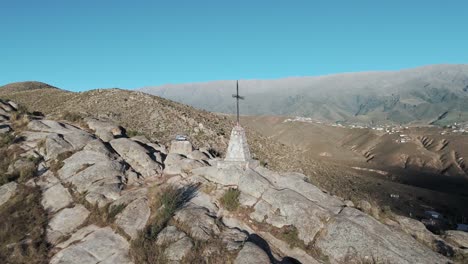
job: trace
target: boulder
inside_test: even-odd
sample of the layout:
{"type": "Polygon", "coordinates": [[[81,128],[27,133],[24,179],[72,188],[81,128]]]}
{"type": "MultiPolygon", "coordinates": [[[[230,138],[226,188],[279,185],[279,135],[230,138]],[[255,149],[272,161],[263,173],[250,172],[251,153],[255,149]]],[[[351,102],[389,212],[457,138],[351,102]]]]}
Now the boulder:
{"type": "Polygon", "coordinates": [[[18,104],[12,101],[8,101],[7,103],[12,107],[15,109],[13,110],[18,110],[19,108],[18,104]]]}
{"type": "Polygon", "coordinates": [[[445,232],[444,239],[448,242],[457,247],[458,247],[459,252],[460,251],[464,254],[468,254],[468,233],[463,231],[453,230],[449,230],[445,232]]]}
{"type": "Polygon", "coordinates": [[[16,193],[18,186],[19,185],[15,182],[11,182],[0,186],[0,206],[4,204],[16,193]]]}
{"type": "Polygon", "coordinates": [[[449,260],[420,244],[411,236],[401,232],[396,232],[367,214],[353,208],[345,207],[340,214],[330,220],[316,240],[315,246],[325,255],[329,257],[331,263],[347,263],[355,261],[363,261],[375,259],[379,262],[400,263],[447,263],[449,260]]]}
{"type": "Polygon", "coordinates": [[[189,158],[195,160],[205,160],[210,159],[207,155],[199,150],[195,150],[193,151],[186,156],[189,158]]]}
{"type": "Polygon", "coordinates": [[[368,201],[364,200],[360,200],[357,205],[357,208],[362,211],[368,214],[371,214],[372,212],[372,206],[368,201]]]}
{"type": "Polygon", "coordinates": [[[307,177],[305,175],[298,173],[285,173],[281,174],[271,171],[264,167],[259,166],[254,169],[258,173],[268,180],[273,186],[279,189],[287,188],[296,192],[300,194],[305,197],[311,201],[316,203],[321,206],[330,210],[335,213],[338,213],[344,205],[344,203],[338,199],[327,194],[312,184],[306,182],[307,177]]]}
{"type": "Polygon", "coordinates": [[[47,152],[46,158],[56,158],[58,154],[68,151],[74,151],[82,149],[87,143],[94,139],[94,136],[80,129],[70,125],[54,121],[48,120],[31,120],[28,124],[28,129],[32,131],[39,132],[44,132],[38,135],[42,135],[46,137],[46,148],[47,152]]]}
{"type": "Polygon", "coordinates": [[[104,121],[93,118],[87,118],[85,121],[90,129],[94,130],[96,135],[104,142],[108,142],[112,140],[116,137],[123,136],[123,132],[120,126],[115,125],[115,124],[110,121],[104,121]]]}
{"type": "Polygon", "coordinates": [[[64,161],[64,165],[58,172],[58,176],[62,181],[73,184],[80,193],[87,193],[85,198],[88,202],[102,206],[119,198],[121,189],[124,184],[125,178],[124,174],[125,167],[121,160],[115,160],[102,153],[90,150],[83,150],[78,152],[77,152],[64,161]]]}
{"type": "Polygon", "coordinates": [[[66,248],[72,244],[73,244],[80,241],[87,236],[93,232],[99,229],[99,227],[95,225],[92,224],[92,225],[87,226],[80,229],[74,233],[73,234],[70,238],[63,242],[57,245],[56,244],[56,248],[60,248],[61,249],[66,248]]]}
{"type": "Polygon", "coordinates": [[[90,263],[95,264],[128,264],[133,263],[128,253],[130,245],[126,239],[116,233],[109,227],[104,227],[96,230],[90,233],[80,240],[73,243],[60,251],[52,257],[49,264],[59,264],[63,263],[72,264],[90,263]]]}
{"type": "Polygon", "coordinates": [[[191,239],[188,237],[183,237],[183,238],[172,244],[171,244],[165,249],[164,253],[166,257],[169,261],[173,261],[177,263],[179,263],[179,261],[183,260],[184,257],[188,255],[193,247],[193,243],[191,239]]]}
{"type": "Polygon", "coordinates": [[[232,185],[238,185],[240,179],[244,173],[241,167],[232,166],[224,169],[219,169],[216,167],[203,167],[191,170],[194,176],[200,176],[205,178],[210,181],[227,186],[232,185]]]}
{"type": "Polygon", "coordinates": [[[124,210],[116,217],[115,223],[119,226],[133,239],[137,238],[138,234],[138,231],[142,230],[146,225],[147,221],[150,216],[150,209],[148,204],[148,200],[145,198],[140,198],[135,200],[126,206],[124,210]]]}
{"type": "Polygon", "coordinates": [[[179,223],[187,227],[190,233],[190,236],[196,239],[205,241],[220,233],[220,231],[215,221],[215,216],[210,215],[208,209],[190,204],[184,208],[180,210],[175,214],[174,219],[179,223]]]}
{"type": "Polygon", "coordinates": [[[77,205],[72,208],[66,208],[58,212],[49,222],[47,230],[47,241],[52,244],[56,244],[58,240],[62,237],[70,234],[85,221],[90,213],[83,205],[77,205]]]}
{"type": "Polygon", "coordinates": [[[1,101],[0,102],[0,109],[2,109],[7,112],[11,112],[16,110],[9,104],[5,102],[1,101]]]}
{"type": "Polygon", "coordinates": [[[269,258],[265,251],[264,251],[259,247],[253,243],[252,242],[249,242],[245,243],[242,249],[238,254],[234,262],[236,264],[267,264],[271,263],[269,258]]]}
{"type": "Polygon", "coordinates": [[[118,138],[120,139],[115,139],[109,142],[114,149],[127,163],[131,165],[133,169],[139,173],[144,177],[154,177],[160,175],[162,171],[162,166],[153,159],[150,152],[139,144],[127,138],[118,138]]]}
{"type": "Polygon", "coordinates": [[[406,217],[398,215],[394,215],[393,217],[403,231],[412,236],[429,247],[433,248],[433,250],[437,250],[437,243],[441,243],[440,238],[435,235],[426,229],[425,225],[419,221],[406,217]]]}
{"type": "Polygon", "coordinates": [[[225,228],[222,232],[220,236],[225,246],[228,251],[234,251],[240,249],[244,243],[248,238],[248,234],[245,232],[240,231],[239,229],[233,228],[225,228]]]}
{"type": "Polygon", "coordinates": [[[169,152],[170,153],[179,154],[183,155],[187,157],[188,155],[192,153],[193,149],[193,148],[192,144],[188,141],[178,141],[174,140],[171,142],[171,146],[169,152]]]}
{"type": "Polygon", "coordinates": [[[185,172],[186,172],[193,171],[191,170],[198,168],[203,167],[206,165],[205,164],[199,161],[191,159],[183,158],[185,157],[179,154],[169,153],[165,160],[165,167],[163,173],[167,175],[179,175],[185,172]]]}
{"type": "Polygon", "coordinates": [[[65,189],[61,183],[57,183],[52,186],[43,192],[42,196],[41,203],[44,208],[48,213],[52,213],[56,212],[65,207],[69,206],[73,201],[72,197],[66,188],[65,189]]]}
{"type": "Polygon", "coordinates": [[[323,228],[324,228],[326,223],[333,215],[333,213],[306,198],[298,193],[288,189],[279,190],[273,189],[268,189],[263,194],[261,201],[254,207],[256,215],[260,212],[266,222],[278,228],[281,228],[285,226],[293,225],[298,231],[298,238],[303,241],[306,245],[312,242],[317,233],[323,228]]]}
{"type": "Polygon", "coordinates": [[[159,233],[157,237],[156,244],[157,245],[159,246],[168,244],[173,243],[187,236],[186,235],[186,234],[178,230],[176,227],[172,226],[167,226],[159,233]]]}

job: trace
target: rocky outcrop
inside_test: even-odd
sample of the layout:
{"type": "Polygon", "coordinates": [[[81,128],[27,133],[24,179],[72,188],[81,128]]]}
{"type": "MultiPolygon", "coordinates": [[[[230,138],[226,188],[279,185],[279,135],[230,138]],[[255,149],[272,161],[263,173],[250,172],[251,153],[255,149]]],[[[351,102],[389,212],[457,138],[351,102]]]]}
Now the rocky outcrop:
{"type": "Polygon", "coordinates": [[[80,231],[76,233],[80,233],[80,237],[76,236],[72,237],[73,241],[63,245],[70,245],[53,256],[49,264],[54,264],[67,263],[72,264],[91,263],[95,264],[99,263],[116,264],[128,264],[132,263],[128,253],[129,248],[129,244],[127,240],[113,231],[110,227],[100,228],[92,227],[94,228],[85,227],[86,232],[80,231]]]}
{"type": "Polygon", "coordinates": [[[70,234],[85,221],[88,216],[90,212],[82,205],[77,205],[72,208],[66,208],[57,213],[49,222],[47,233],[47,241],[54,244],[62,237],[70,234]]]}
{"type": "MultiPolygon", "coordinates": [[[[88,126],[96,132],[92,134],[72,125],[50,120],[32,120],[21,134],[25,140],[18,143],[28,155],[44,159],[40,164],[37,175],[26,184],[40,188],[42,193],[41,204],[48,213],[47,240],[51,244],[50,263],[132,263],[130,243],[146,237],[140,237],[145,227],[161,232],[151,235],[152,250],[162,253],[169,263],[188,263],[196,256],[212,263],[226,262],[237,263],[322,263],[322,259],[334,263],[368,262],[374,260],[393,263],[446,263],[448,259],[435,252],[433,241],[439,241],[440,237],[430,233],[419,221],[396,216],[389,226],[378,221],[372,205],[360,201],[357,205],[362,211],[353,208],[353,204],[330,195],[308,182],[307,176],[297,173],[278,173],[252,163],[247,166],[216,166],[217,160],[207,150],[194,150],[189,141],[175,141],[168,154],[165,146],[141,136],[127,138],[119,126],[96,119],[87,119],[88,126]],[[240,208],[227,210],[224,196],[229,189],[236,189],[240,208]],[[178,190],[177,196],[168,198],[160,195],[169,189],[178,190]]],[[[462,251],[466,248],[466,238],[461,234],[454,232],[446,234],[445,240],[462,251]]],[[[0,187],[0,206],[16,193],[17,183],[11,183],[0,187]]],[[[12,164],[12,169],[22,165],[22,160],[12,164]]]]}
{"type": "Polygon", "coordinates": [[[259,247],[253,243],[249,242],[247,242],[243,247],[236,258],[234,263],[237,264],[267,264],[271,263],[270,259],[266,253],[259,247]]]}
{"type": "MultiPolygon", "coordinates": [[[[297,230],[297,239],[306,246],[316,248],[322,255],[317,257],[327,258],[333,263],[343,263],[355,261],[366,261],[376,257],[379,261],[388,261],[392,263],[446,263],[447,259],[421,244],[412,237],[404,232],[391,229],[368,214],[347,206],[340,200],[327,194],[305,181],[305,176],[297,173],[281,175],[261,167],[243,170],[235,167],[224,169],[206,167],[193,170],[194,175],[204,177],[209,181],[225,186],[236,186],[248,198],[244,198],[246,204],[253,200],[252,206],[253,212],[248,215],[251,220],[243,220],[241,226],[245,225],[249,226],[254,230],[262,226],[269,229],[272,227],[280,229],[292,226],[297,230]],[[256,224],[250,224],[253,219],[256,224]]],[[[288,250],[278,250],[284,252],[288,250]]]]}
{"type": "Polygon", "coordinates": [[[192,153],[193,149],[193,148],[192,144],[188,141],[178,141],[174,140],[171,144],[169,153],[178,154],[183,155],[187,157],[188,156],[192,153]]]}
{"type": "Polygon", "coordinates": [[[448,261],[442,256],[421,245],[413,238],[409,235],[400,232],[396,232],[376,220],[372,217],[358,210],[346,207],[342,212],[332,219],[329,222],[322,232],[322,235],[317,238],[316,246],[333,262],[338,263],[359,260],[367,260],[376,259],[379,261],[394,263],[444,263],[448,261]]]}
{"type": "Polygon", "coordinates": [[[118,126],[109,121],[104,121],[93,118],[89,118],[85,120],[87,124],[90,129],[94,130],[95,134],[104,142],[108,142],[114,139],[114,138],[123,136],[123,132],[120,126],[118,126]]]}
{"type": "Polygon", "coordinates": [[[143,197],[144,198],[139,198],[135,200],[128,204],[125,208],[117,217],[115,223],[119,226],[134,240],[137,236],[139,231],[145,227],[149,217],[150,217],[150,210],[147,199],[143,197]]]}
{"type": "Polygon", "coordinates": [[[139,144],[132,140],[125,138],[113,139],[115,140],[109,141],[112,147],[127,163],[131,165],[133,169],[141,175],[146,178],[152,177],[156,177],[161,174],[162,170],[162,165],[157,162],[154,157],[154,153],[152,153],[139,144]]]}
{"type": "MultiPolygon", "coordinates": [[[[56,158],[59,154],[70,151],[76,151],[81,149],[88,143],[95,138],[94,136],[85,131],[73,126],[55,121],[49,120],[33,120],[28,123],[28,128],[30,131],[43,132],[40,136],[44,137],[47,151],[44,156],[47,160],[56,158]]],[[[24,134],[28,139],[28,134],[24,134]]]]}
{"type": "Polygon", "coordinates": [[[125,175],[126,168],[123,162],[120,158],[114,158],[102,143],[92,141],[81,150],[77,152],[65,160],[63,166],[58,172],[58,176],[60,180],[66,183],[72,184],[79,193],[86,193],[86,200],[90,203],[102,206],[119,198],[121,189],[126,180],[125,175]]]}

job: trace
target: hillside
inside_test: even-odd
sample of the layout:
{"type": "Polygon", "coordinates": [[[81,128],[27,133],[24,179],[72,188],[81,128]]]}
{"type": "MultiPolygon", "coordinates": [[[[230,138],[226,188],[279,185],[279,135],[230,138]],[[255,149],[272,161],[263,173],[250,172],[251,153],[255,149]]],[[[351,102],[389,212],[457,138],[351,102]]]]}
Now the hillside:
{"type": "MultiPolygon", "coordinates": [[[[343,122],[368,124],[383,123],[433,123],[443,125],[468,120],[468,65],[433,65],[400,71],[351,73],[312,77],[297,77],[274,80],[240,80],[240,93],[246,97],[246,101],[242,101],[241,113],[249,115],[278,115],[310,117],[319,120],[330,122],[343,122]]],[[[204,83],[173,84],[156,87],[146,87],[139,90],[142,91],[213,112],[234,113],[235,105],[230,95],[235,92],[235,80],[230,81],[216,81],[204,83]]]]}
{"type": "MultiPolygon", "coordinates": [[[[13,92],[0,88],[0,98],[11,99],[27,107],[29,111],[40,111],[50,118],[58,120],[68,119],[79,120],[83,117],[93,117],[117,123],[125,127],[130,135],[145,135],[149,138],[167,145],[177,134],[187,134],[195,147],[209,149],[223,157],[231,129],[234,123],[228,116],[215,114],[144,93],[117,89],[101,89],[78,93],[74,93],[58,89],[28,89],[30,83],[25,83],[23,88],[13,92]]],[[[306,173],[314,184],[346,199],[370,199],[406,214],[423,212],[428,204],[433,208],[444,213],[457,215],[464,214],[467,209],[465,205],[466,198],[447,192],[440,193],[396,182],[389,178],[375,177],[374,173],[352,169],[353,164],[348,162],[354,159],[365,160],[361,154],[343,148],[327,139],[328,144],[320,144],[318,140],[311,148],[322,149],[322,152],[329,152],[334,148],[336,153],[343,155],[341,159],[327,159],[314,155],[308,155],[304,147],[307,143],[323,137],[308,138],[304,135],[294,135],[295,144],[270,136],[270,132],[280,133],[284,128],[268,126],[262,121],[250,123],[251,118],[241,117],[248,126],[247,132],[253,155],[263,163],[278,171],[288,172],[293,171],[306,173]],[[388,199],[397,189],[408,195],[407,199],[414,201],[408,205],[404,200],[388,199]],[[267,131],[257,129],[264,126],[267,131]],[[425,201],[420,202],[417,197],[425,201]]],[[[323,135],[333,135],[330,129],[323,131],[323,135]]],[[[335,138],[341,135],[335,133],[335,138]]]]}
{"type": "Polygon", "coordinates": [[[282,173],[267,168],[255,161],[243,166],[234,164],[218,166],[220,160],[205,149],[196,149],[187,141],[174,141],[166,145],[142,136],[132,136],[122,127],[110,121],[84,116],[67,115],[68,120],[54,120],[26,112],[15,102],[0,99],[1,116],[0,152],[3,157],[0,168],[0,263],[118,263],[232,263],[236,264],[303,263],[445,263],[466,261],[467,232],[448,230],[440,235],[433,234],[419,221],[395,213],[364,200],[352,201],[331,195],[312,184],[307,176],[299,173],[282,173]]]}

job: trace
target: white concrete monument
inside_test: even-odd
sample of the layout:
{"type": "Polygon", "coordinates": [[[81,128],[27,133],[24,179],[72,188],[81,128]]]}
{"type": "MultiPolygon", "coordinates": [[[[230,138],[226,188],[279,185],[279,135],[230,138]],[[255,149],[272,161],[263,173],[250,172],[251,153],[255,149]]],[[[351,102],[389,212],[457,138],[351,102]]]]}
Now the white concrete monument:
{"type": "Polygon", "coordinates": [[[251,157],[247,140],[244,129],[240,125],[236,125],[232,130],[230,139],[226,155],[225,162],[247,162],[251,160],[251,157]]]}
{"type": "Polygon", "coordinates": [[[239,95],[239,87],[237,81],[237,94],[233,95],[237,102],[237,123],[232,130],[228,147],[225,160],[218,163],[218,167],[223,168],[235,165],[236,166],[248,167],[253,161],[250,152],[246,137],[244,128],[240,127],[239,116],[239,100],[243,100],[245,98],[239,95]]]}

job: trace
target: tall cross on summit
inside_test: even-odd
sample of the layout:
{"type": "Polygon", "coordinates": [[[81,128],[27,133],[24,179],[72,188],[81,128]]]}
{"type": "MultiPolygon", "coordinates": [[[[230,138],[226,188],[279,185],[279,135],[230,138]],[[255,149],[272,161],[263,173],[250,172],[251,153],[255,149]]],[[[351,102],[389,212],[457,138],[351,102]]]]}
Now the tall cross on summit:
{"type": "Polygon", "coordinates": [[[244,97],[243,96],[239,96],[239,82],[237,79],[236,85],[236,89],[237,93],[232,95],[233,98],[236,98],[237,104],[237,123],[238,127],[240,125],[239,112],[239,100],[244,100],[244,97]]]}
{"type": "Polygon", "coordinates": [[[236,89],[236,93],[231,96],[236,99],[237,103],[237,124],[232,130],[230,138],[228,147],[224,161],[218,162],[218,168],[233,166],[240,166],[246,168],[252,161],[252,160],[244,129],[240,125],[239,104],[239,100],[243,100],[245,98],[239,95],[239,82],[237,81],[236,89]]]}

